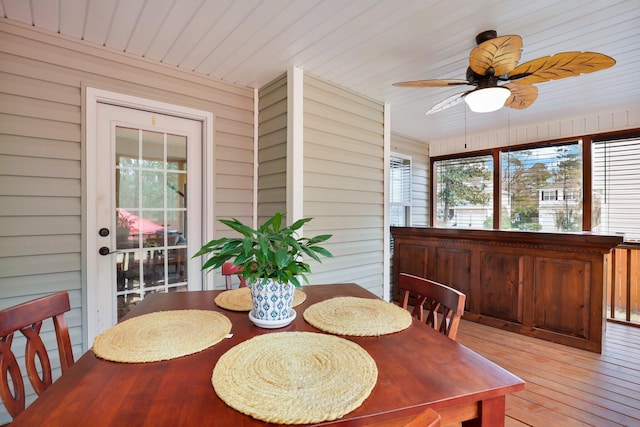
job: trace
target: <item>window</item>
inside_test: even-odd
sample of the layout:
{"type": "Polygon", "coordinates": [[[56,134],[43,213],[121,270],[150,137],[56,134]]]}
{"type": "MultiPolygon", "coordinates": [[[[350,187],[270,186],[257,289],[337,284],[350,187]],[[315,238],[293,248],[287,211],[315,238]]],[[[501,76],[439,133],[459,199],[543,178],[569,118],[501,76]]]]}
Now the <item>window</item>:
{"type": "Polygon", "coordinates": [[[549,146],[501,152],[502,175],[501,188],[503,196],[501,229],[535,230],[549,232],[582,230],[582,144],[578,141],[567,144],[549,146]]]}
{"type": "Polygon", "coordinates": [[[391,159],[389,179],[390,183],[390,226],[411,226],[410,218],[411,212],[411,159],[397,154],[392,154],[391,159]]]}
{"type": "Polygon", "coordinates": [[[640,148],[640,140],[634,137],[633,139],[594,141],[592,148],[593,165],[592,170],[592,185],[593,189],[592,204],[592,231],[604,234],[623,234],[626,241],[640,241],[640,222],[637,217],[640,209],[640,148]]]}
{"type": "Polygon", "coordinates": [[[436,226],[442,227],[471,228],[479,229],[486,228],[493,228],[493,176],[492,172],[493,166],[493,158],[489,155],[482,156],[434,161],[436,192],[436,226]]]}
{"type": "Polygon", "coordinates": [[[436,227],[493,228],[497,224],[499,229],[553,232],[573,232],[587,230],[606,235],[623,235],[626,241],[640,242],[640,223],[638,213],[640,205],[640,128],[624,133],[585,136],[583,140],[543,142],[515,147],[498,147],[473,156],[469,154],[451,155],[433,158],[431,175],[435,187],[430,197],[435,209],[431,223],[436,227]],[[500,206],[500,221],[494,220],[493,206],[500,206]],[[499,179],[494,192],[492,178],[499,179]],[[496,164],[500,164],[500,171],[493,171],[496,164]],[[591,193],[587,198],[584,192],[588,188],[591,193]]]}

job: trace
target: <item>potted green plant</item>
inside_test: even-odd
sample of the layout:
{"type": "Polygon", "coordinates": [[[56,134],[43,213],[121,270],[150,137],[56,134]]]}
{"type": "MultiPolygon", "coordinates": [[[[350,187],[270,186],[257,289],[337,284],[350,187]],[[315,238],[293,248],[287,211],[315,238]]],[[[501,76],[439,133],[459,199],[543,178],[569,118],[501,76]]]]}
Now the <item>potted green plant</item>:
{"type": "Polygon", "coordinates": [[[210,270],[220,268],[226,261],[243,268],[243,275],[251,291],[254,306],[253,317],[264,320],[281,321],[290,317],[293,295],[296,287],[301,287],[300,278],[309,283],[306,274],[311,272],[309,264],[305,260],[305,256],[320,262],[320,256],[331,257],[332,253],[318,245],[331,237],[330,233],[309,238],[298,236],[298,230],[313,218],[304,218],[296,221],[289,226],[282,226],[283,214],[279,212],[255,229],[234,218],[219,221],[239,233],[238,237],[226,237],[212,240],[204,245],[193,257],[211,255],[203,265],[202,270],[210,270]]]}

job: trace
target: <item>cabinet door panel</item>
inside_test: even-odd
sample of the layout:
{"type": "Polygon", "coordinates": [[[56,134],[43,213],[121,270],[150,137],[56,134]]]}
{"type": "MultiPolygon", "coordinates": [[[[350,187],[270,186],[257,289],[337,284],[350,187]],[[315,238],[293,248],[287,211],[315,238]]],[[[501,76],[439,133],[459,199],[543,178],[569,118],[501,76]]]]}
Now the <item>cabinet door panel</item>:
{"type": "Polygon", "coordinates": [[[472,306],[471,283],[471,250],[436,247],[434,269],[432,276],[433,280],[437,281],[458,290],[466,294],[465,309],[468,310],[472,306]]]}
{"type": "Polygon", "coordinates": [[[535,262],[534,293],[535,304],[533,326],[537,328],[584,338],[589,338],[590,281],[591,273],[591,265],[589,261],[565,259],[536,257],[535,262]]]}
{"type": "Polygon", "coordinates": [[[523,256],[516,254],[512,254],[492,252],[483,252],[481,256],[480,278],[481,282],[480,289],[479,314],[522,324],[523,318],[523,285],[524,267],[523,256]]]}
{"type": "Polygon", "coordinates": [[[427,277],[428,256],[429,250],[425,246],[404,243],[395,245],[393,272],[393,279],[391,297],[394,300],[398,300],[399,294],[397,287],[398,279],[400,273],[405,273],[421,277],[427,277]]]}

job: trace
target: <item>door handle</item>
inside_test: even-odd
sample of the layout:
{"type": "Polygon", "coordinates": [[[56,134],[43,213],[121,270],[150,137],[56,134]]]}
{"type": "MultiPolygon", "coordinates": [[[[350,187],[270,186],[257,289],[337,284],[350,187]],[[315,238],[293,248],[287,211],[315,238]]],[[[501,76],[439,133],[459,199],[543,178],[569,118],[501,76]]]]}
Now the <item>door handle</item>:
{"type": "Polygon", "coordinates": [[[110,251],[110,249],[108,247],[104,246],[100,248],[99,249],[98,251],[100,255],[104,256],[115,253],[120,253],[120,251],[110,251]]]}

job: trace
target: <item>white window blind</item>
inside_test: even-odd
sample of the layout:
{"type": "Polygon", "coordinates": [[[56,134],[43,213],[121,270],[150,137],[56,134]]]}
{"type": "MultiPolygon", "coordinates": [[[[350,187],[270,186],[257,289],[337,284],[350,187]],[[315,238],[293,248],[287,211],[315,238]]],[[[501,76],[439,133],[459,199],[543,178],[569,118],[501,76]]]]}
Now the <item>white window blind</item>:
{"type": "Polygon", "coordinates": [[[411,190],[411,159],[392,154],[390,164],[390,175],[389,173],[390,189],[389,193],[390,195],[390,226],[410,226],[411,190]]]}
{"type": "Polygon", "coordinates": [[[623,140],[611,140],[594,142],[592,146],[593,170],[592,174],[593,186],[592,217],[594,232],[605,234],[623,234],[626,241],[640,241],[640,139],[625,139],[623,140]]]}

